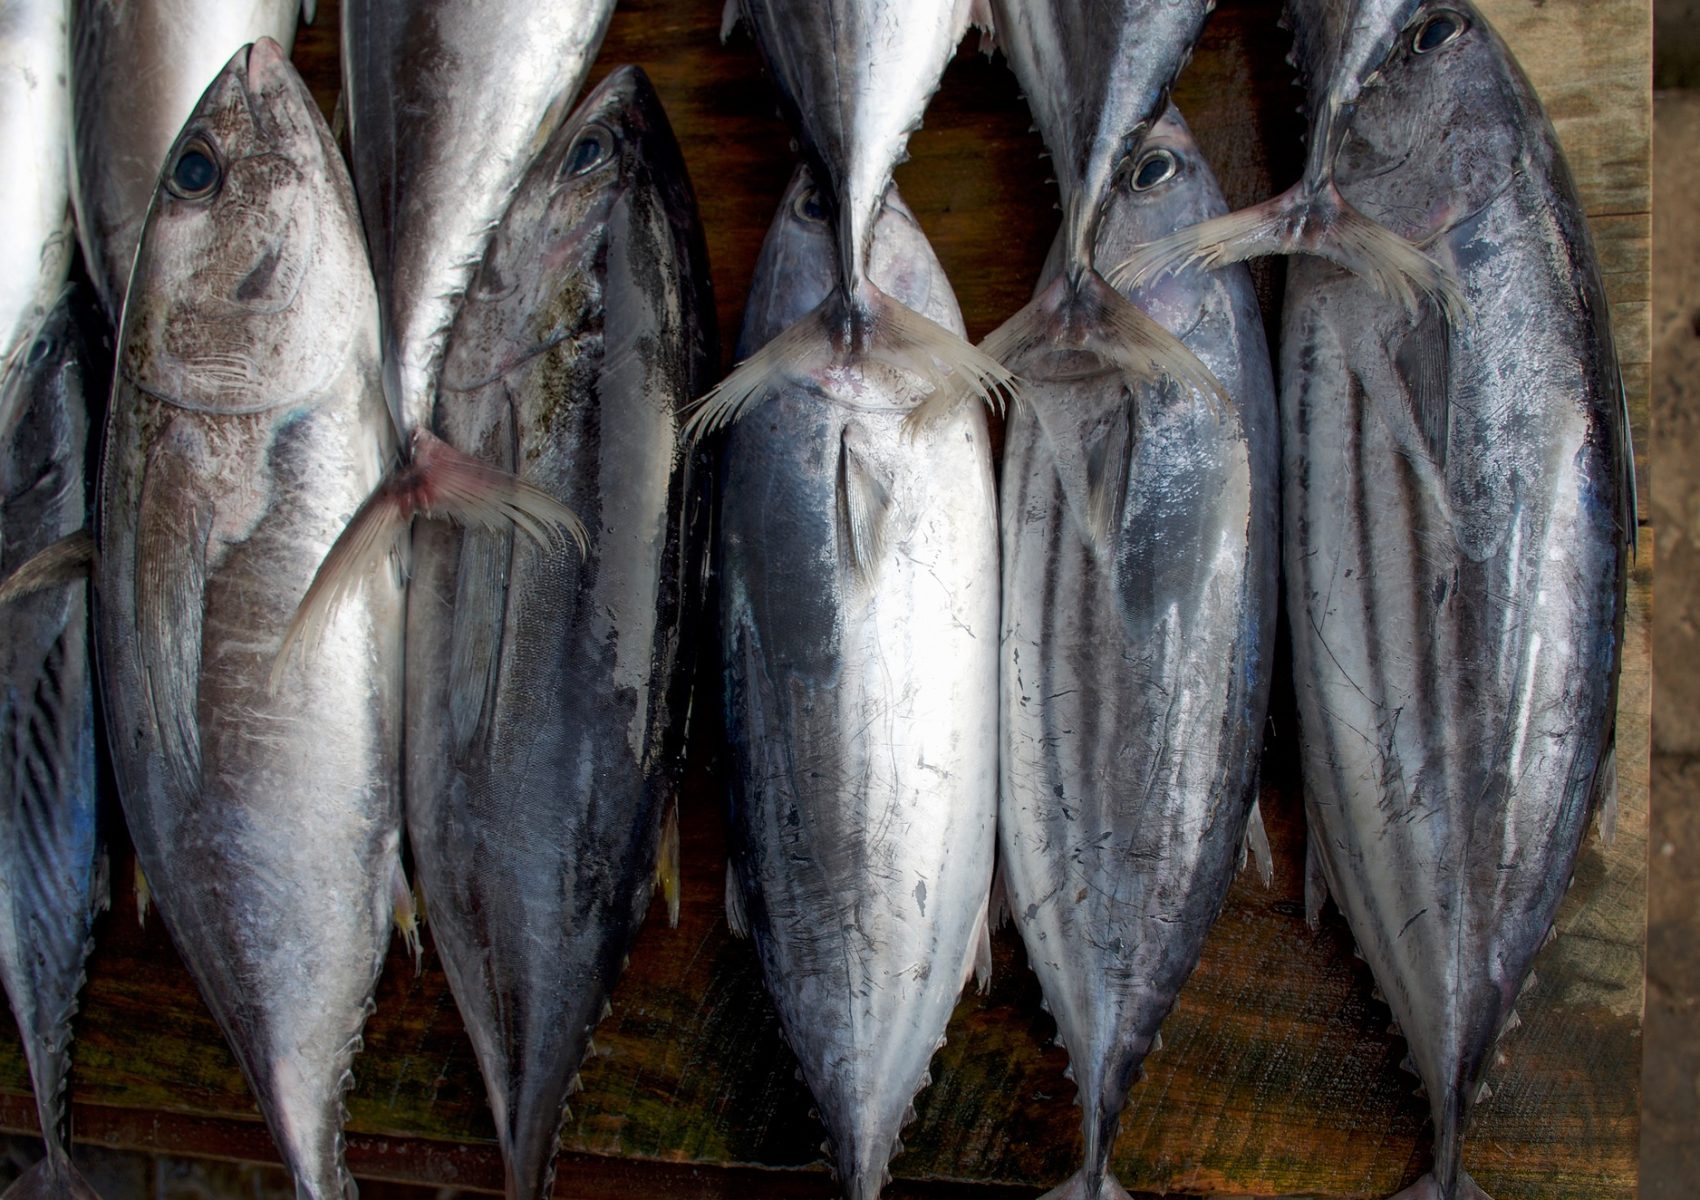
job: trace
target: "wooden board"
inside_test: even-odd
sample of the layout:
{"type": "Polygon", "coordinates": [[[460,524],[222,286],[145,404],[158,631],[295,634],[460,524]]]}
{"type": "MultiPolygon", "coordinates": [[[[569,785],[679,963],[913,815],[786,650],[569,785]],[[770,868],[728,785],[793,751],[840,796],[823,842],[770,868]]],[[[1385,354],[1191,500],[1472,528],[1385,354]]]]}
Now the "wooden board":
{"type": "MultiPolygon", "coordinates": [[[[1264,804],[1279,863],[1273,888],[1240,881],[1127,1112],[1115,1162],[1127,1186],[1152,1193],[1380,1197],[1415,1177],[1427,1161],[1426,1109],[1396,1065],[1404,1052],[1336,914],[1313,936],[1302,922],[1302,831],[1291,698],[1282,680],[1270,726],[1264,804]]],[[[699,746],[686,800],[683,920],[676,931],[655,920],[642,933],[566,1128],[559,1196],[830,1196],[816,1148],[822,1136],[762,990],[752,950],[729,937],[721,910],[723,843],[714,746],[699,746]]],[[[1497,1200],[1626,1197],[1634,1193],[1645,878],[1647,682],[1646,614],[1652,555],[1648,536],[1636,572],[1621,704],[1622,823],[1614,846],[1587,845],[1560,920],[1561,937],[1536,963],[1541,979],[1466,1144],[1466,1165],[1497,1200]]],[[[74,1111],[79,1135],[108,1144],[238,1158],[274,1156],[234,1064],[158,923],[138,929],[133,901],[123,894],[102,927],[77,1033],[74,1111]]],[[[1541,88],[1571,159],[1605,264],[1640,446],[1646,446],[1649,0],[1494,0],[1484,5],[1541,88]]],[[[999,936],[992,993],[962,1001],[895,1170],[894,1196],[1026,1196],[1067,1176],[1080,1150],[1071,1087],[1015,938],[999,936]]],[[[952,67],[898,180],[948,269],[973,336],[982,336],[1026,300],[1058,219],[1041,147],[1004,65],[964,52],[952,67]]],[[[596,72],[633,60],[647,67],[667,105],[696,183],[712,259],[723,340],[731,345],[756,252],[791,168],[788,139],[747,38],[720,45],[712,0],[623,0],[596,72]]],[[[434,955],[417,976],[398,951],[384,973],[350,1105],[350,1162],[364,1176],[494,1189],[501,1182],[490,1120],[468,1044],[434,955]]],[[[1261,198],[1297,176],[1301,126],[1273,0],[1225,0],[1176,95],[1235,205],[1261,198]]],[[[302,36],[296,56],[328,111],[336,95],[335,6],[321,3],[320,25],[302,36]]],[[[0,1126],[28,1130],[33,1122],[21,1053],[9,1036],[0,1046],[0,1126]]],[[[1257,272],[1273,329],[1281,265],[1262,264],[1257,272]]]]}

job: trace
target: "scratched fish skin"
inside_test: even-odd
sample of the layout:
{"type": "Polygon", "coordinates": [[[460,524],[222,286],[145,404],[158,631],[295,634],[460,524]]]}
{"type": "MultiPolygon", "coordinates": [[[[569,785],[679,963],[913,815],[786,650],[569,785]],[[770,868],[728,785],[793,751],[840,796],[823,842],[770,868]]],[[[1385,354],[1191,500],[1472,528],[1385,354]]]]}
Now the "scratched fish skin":
{"type": "Polygon", "coordinates": [[[313,0],[71,0],[72,189],[83,256],[110,320],[118,322],[144,220],[168,151],[206,88],[237,49],[266,35],[286,49],[292,45],[298,14],[305,4],[310,19],[313,0]]]}
{"type": "Polygon", "coordinates": [[[998,46],[1005,52],[1056,166],[1064,213],[1064,242],[1071,276],[1093,269],[1096,229],[1111,193],[1117,168],[1139,151],[1145,137],[1164,112],[1174,80],[1188,60],[1216,0],[1122,0],[1108,5],[1100,0],[992,0],[998,46]]]}
{"type": "Polygon", "coordinates": [[[448,443],[549,490],[585,516],[593,531],[587,552],[516,549],[514,534],[424,525],[415,532],[407,646],[408,824],[435,941],[480,1059],[505,1160],[508,1197],[547,1196],[564,1103],[652,895],[664,811],[675,802],[697,612],[686,595],[690,506],[679,441],[680,409],[699,394],[716,359],[706,251],[685,166],[658,98],[642,71],[628,66],[612,74],[555,133],[522,182],[449,336],[435,429],[448,443]]]}
{"type": "Polygon", "coordinates": [[[1431,303],[1413,314],[1327,262],[1295,262],[1289,277],[1282,358],[1286,563],[1312,854],[1407,1038],[1435,1123],[1434,1166],[1402,1199],[1451,1200],[1484,1195],[1460,1168],[1462,1132],[1521,984],[1551,927],[1592,808],[1613,798],[1611,757],[1627,556],[1635,523],[1628,433],[1603,288],[1580,204],[1550,125],[1512,57],[1472,5],[1420,5],[1344,137],[1337,176],[1347,200],[1403,236],[1427,245],[1456,272],[1473,317],[1450,328],[1431,303]]]}
{"type": "MultiPolygon", "coordinates": [[[[1221,381],[1228,402],[1169,381],[1135,381],[1065,349],[1028,367],[1024,406],[1008,420],[1002,481],[1003,637],[1000,845],[1010,908],[1069,1056],[1082,1110],[1086,1165],[1049,1196],[1056,1200],[1127,1196],[1107,1167],[1128,1090],[1193,967],[1234,876],[1252,805],[1271,675],[1277,588],[1277,459],[1274,380],[1256,297],[1245,269],[1170,275],[1129,297],[1180,338],[1221,381]]],[[[1215,180],[1179,114],[1171,107],[1145,137],[1138,165],[1112,192],[1096,243],[1097,261],[1112,264],[1130,246],[1227,210],[1215,180]]],[[[1067,232],[1060,233],[1040,290],[1067,262],[1067,232]]]]}
{"type": "MultiPolygon", "coordinates": [[[[899,1132],[968,974],[991,967],[985,920],[994,850],[998,593],[995,503],[984,411],[966,403],[909,434],[904,419],[926,391],[910,374],[867,359],[794,376],[729,432],[717,473],[721,648],[727,670],[725,719],[733,767],[729,829],[728,916],[752,935],[769,992],[827,1129],[831,1154],[847,1200],[877,1197],[899,1132]]],[[[759,344],[818,303],[835,283],[834,244],[824,207],[805,173],[794,178],[764,245],[744,322],[744,349],[759,344]]],[[[960,334],[956,302],[919,227],[893,191],[873,241],[871,275],[887,294],[960,334]]]]}
{"type": "Polygon", "coordinates": [[[489,238],[535,154],[571,104],[600,46],[615,0],[504,0],[475,4],[452,0],[347,0],[342,9],[342,66],[352,165],[382,310],[386,394],[402,431],[430,425],[443,349],[459,300],[479,266],[489,238]]]}
{"type": "Polygon", "coordinates": [[[170,156],[145,227],[125,314],[97,509],[97,643],[115,775],[140,864],[172,938],[232,1047],[304,1200],[340,1200],[354,1192],[342,1160],[341,1102],[385,950],[399,877],[400,590],[394,578],[374,580],[326,623],[316,658],[285,660],[274,688],[271,678],[283,631],[308,581],[348,514],[378,479],[395,445],[380,385],[376,302],[346,170],[312,99],[276,44],[263,40],[237,53],[200,102],[170,156]]]}
{"type": "MultiPolygon", "coordinates": [[[[93,686],[86,580],[0,605],[0,973],[22,1036],[47,1157],[5,1192],[9,1199],[94,1196],[69,1160],[64,1091],[69,1067],[72,1030],[96,913],[108,905],[106,862],[98,825],[93,686]]],[[[87,525],[86,462],[90,396],[104,382],[84,299],[68,293],[35,328],[0,392],[0,575],[8,575],[37,552],[87,525]]]]}
{"type": "Polygon", "coordinates": [[[66,81],[68,0],[5,0],[0,3],[0,147],[10,168],[0,180],[0,212],[5,214],[6,237],[0,241],[0,367],[16,352],[27,351],[33,331],[57,302],[69,269],[72,247],[67,159],[70,139],[70,99],[66,81]]]}

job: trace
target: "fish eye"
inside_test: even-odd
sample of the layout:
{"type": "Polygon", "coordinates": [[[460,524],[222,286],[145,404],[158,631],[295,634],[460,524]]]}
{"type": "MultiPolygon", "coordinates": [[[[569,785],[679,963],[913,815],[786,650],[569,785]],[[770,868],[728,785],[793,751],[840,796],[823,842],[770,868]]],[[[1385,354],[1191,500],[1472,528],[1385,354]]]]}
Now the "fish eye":
{"type": "Polygon", "coordinates": [[[1131,174],[1131,187],[1136,192],[1147,191],[1169,180],[1177,173],[1180,164],[1169,150],[1158,149],[1150,152],[1140,159],[1131,174]]]}
{"type": "Polygon", "coordinates": [[[222,176],[217,160],[210,146],[203,140],[197,138],[188,142],[178,154],[170,169],[169,186],[174,193],[185,199],[200,199],[212,194],[220,184],[222,176]]]}
{"type": "Polygon", "coordinates": [[[615,140],[611,132],[601,125],[592,123],[580,132],[565,157],[561,172],[564,177],[580,176],[598,167],[612,156],[615,140]]]}
{"type": "Polygon", "coordinates": [[[820,201],[818,188],[810,187],[799,195],[794,203],[794,210],[798,217],[807,222],[819,224],[826,222],[826,213],[820,201]]]}
{"type": "Polygon", "coordinates": [[[1412,40],[1412,50],[1419,55],[1429,53],[1455,40],[1464,32],[1465,22],[1461,15],[1450,11],[1443,11],[1430,16],[1418,29],[1412,40]]]}
{"type": "Polygon", "coordinates": [[[47,359],[54,349],[54,340],[51,334],[44,333],[34,340],[26,356],[26,365],[30,367],[38,366],[47,359]]]}

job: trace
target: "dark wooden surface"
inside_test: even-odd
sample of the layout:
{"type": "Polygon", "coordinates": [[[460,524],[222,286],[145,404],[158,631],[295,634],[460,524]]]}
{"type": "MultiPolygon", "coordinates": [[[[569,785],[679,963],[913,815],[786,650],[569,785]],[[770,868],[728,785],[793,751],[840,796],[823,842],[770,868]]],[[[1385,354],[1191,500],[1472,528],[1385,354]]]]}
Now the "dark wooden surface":
{"type": "MultiPolygon", "coordinates": [[[[1279,864],[1272,889],[1241,879],[1130,1103],[1116,1162],[1129,1189],[1154,1193],[1381,1197],[1417,1175],[1427,1160],[1426,1108],[1397,1064],[1404,1052],[1335,913],[1314,936],[1302,922],[1302,814],[1294,768],[1295,730],[1283,680],[1270,724],[1264,804],[1279,864]]],[[[559,1196],[824,1197],[833,1193],[815,1150],[822,1136],[764,995],[751,949],[730,939],[721,910],[723,849],[714,745],[699,745],[684,810],[684,892],[680,928],[653,919],[641,935],[567,1124],[559,1196]]],[[[1634,1194],[1645,897],[1648,536],[1637,569],[1621,702],[1623,818],[1615,845],[1588,843],[1540,976],[1466,1145],[1466,1165],[1497,1200],[1624,1197],[1634,1194]]],[[[109,1145],[243,1159],[276,1157],[230,1056],[157,921],[140,928],[121,858],[114,911],[101,926],[75,1043],[74,1114],[78,1137],[109,1145]]],[[[1072,1090],[1015,937],[999,935],[992,993],[962,1001],[895,1168],[894,1197],[1026,1196],[1067,1176],[1080,1152],[1072,1090]]],[[[1600,241],[1641,445],[1646,446],[1647,0],[1497,0],[1485,5],[1541,87],[1569,152],[1600,241]]],[[[953,65],[898,180],[950,273],[972,336],[982,336],[1025,301],[1057,221],[1048,163],[1005,66],[971,53],[972,40],[953,65]]],[[[710,247],[723,340],[731,345],[757,249],[792,166],[788,139],[746,36],[720,46],[713,0],[623,0],[596,71],[641,62],[664,97],[693,174],[710,247]]],[[[501,1179],[484,1092],[429,938],[422,974],[395,952],[382,979],[349,1107],[350,1163],[362,1177],[496,1189],[501,1179]]],[[[1296,175],[1301,128],[1273,0],[1225,0],[1176,96],[1236,205],[1264,196],[1296,175]]],[[[336,92],[335,5],[321,3],[319,26],[302,34],[295,57],[329,111],[336,92]]],[[[26,1073],[14,1038],[0,1039],[0,1127],[32,1130],[26,1073]]],[[[1271,315],[1282,268],[1257,268],[1271,315]]]]}

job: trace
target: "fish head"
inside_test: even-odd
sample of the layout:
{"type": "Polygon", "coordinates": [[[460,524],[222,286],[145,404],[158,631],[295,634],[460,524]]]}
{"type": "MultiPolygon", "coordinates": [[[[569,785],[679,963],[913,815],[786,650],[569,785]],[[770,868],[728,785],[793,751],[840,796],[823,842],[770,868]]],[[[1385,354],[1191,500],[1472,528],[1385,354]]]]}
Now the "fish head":
{"type": "Polygon", "coordinates": [[[531,164],[479,267],[450,337],[441,379],[444,391],[463,391],[480,387],[561,343],[601,328],[608,305],[607,282],[622,264],[610,263],[610,254],[645,256],[646,248],[631,239],[697,239],[694,201],[682,157],[655,90],[642,70],[628,65],[611,73],[552,134],[531,164]]]}
{"type": "Polygon", "coordinates": [[[1312,189],[1323,189],[1330,179],[1340,141],[1361,97],[1378,82],[1378,72],[1422,0],[1290,0],[1286,18],[1294,31],[1293,59],[1306,89],[1310,124],[1305,171],[1305,183],[1312,189]]]}
{"type": "Polygon", "coordinates": [[[265,38],[239,51],[203,95],[168,155],[152,200],[125,305],[120,370],[137,387],[181,406],[219,413],[256,412],[310,396],[339,374],[349,342],[375,319],[370,278],[346,171],[311,96],[276,42],[265,38]]]}
{"type": "Polygon", "coordinates": [[[1529,135],[1544,119],[1528,105],[1529,92],[1505,46],[1468,0],[1433,0],[1417,7],[1379,71],[1375,88],[1365,93],[1344,133],[1335,167],[1335,180],[1343,195],[1363,212],[1416,243],[1423,244],[1480,211],[1513,182],[1519,160],[1533,144],[1529,135]]]}
{"type": "MultiPolygon", "coordinates": [[[[78,321],[75,297],[69,292],[25,331],[13,357],[0,377],[0,536],[11,528],[20,510],[52,503],[73,469],[81,465],[88,422],[85,383],[92,389],[88,323],[78,321]]],[[[39,530],[23,531],[29,537],[39,530]]]]}

